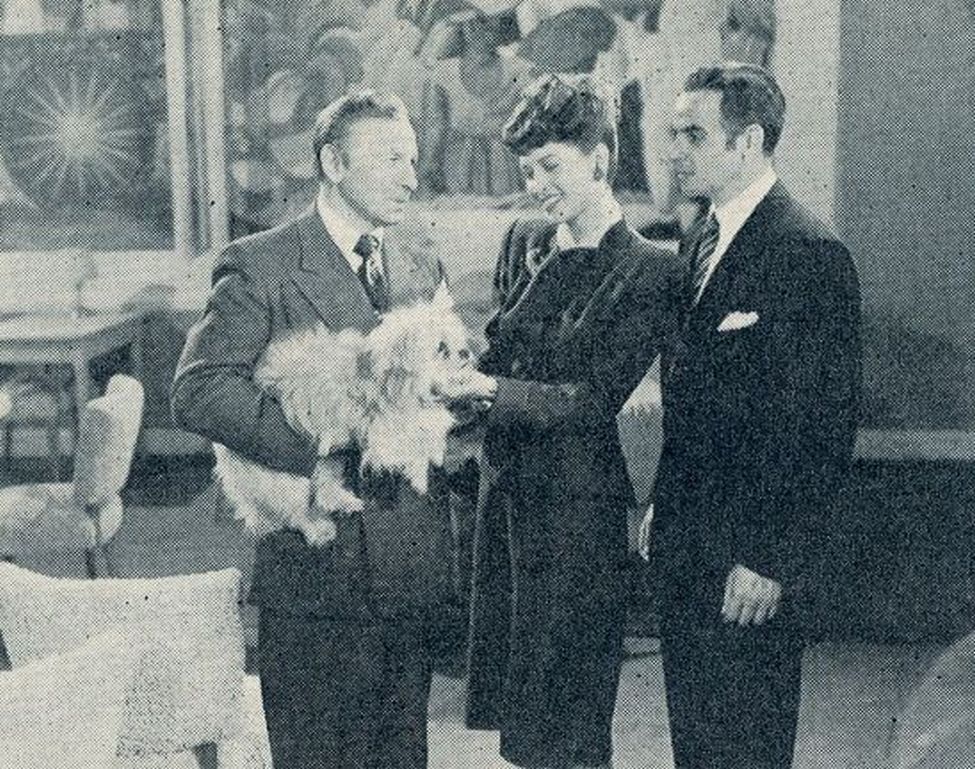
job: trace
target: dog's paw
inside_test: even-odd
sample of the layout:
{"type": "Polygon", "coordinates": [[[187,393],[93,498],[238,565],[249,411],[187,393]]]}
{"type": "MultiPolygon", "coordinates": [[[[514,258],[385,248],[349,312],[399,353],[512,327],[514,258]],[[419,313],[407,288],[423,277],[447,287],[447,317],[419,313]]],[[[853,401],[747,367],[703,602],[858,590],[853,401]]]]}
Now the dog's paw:
{"type": "Polygon", "coordinates": [[[421,496],[426,495],[429,489],[429,468],[426,462],[421,465],[416,465],[407,467],[404,473],[414,490],[421,496]]]}
{"type": "Polygon", "coordinates": [[[350,491],[344,489],[334,509],[337,511],[348,513],[361,512],[364,508],[364,503],[362,499],[350,491]]]}
{"type": "Polygon", "coordinates": [[[337,535],[337,527],[334,521],[330,518],[318,518],[314,520],[302,521],[299,527],[309,546],[323,546],[333,541],[337,535]]]}
{"type": "Polygon", "coordinates": [[[360,512],[364,509],[363,500],[355,494],[344,487],[332,484],[323,484],[318,487],[315,499],[315,505],[322,510],[329,512],[349,513],[360,512]]]}

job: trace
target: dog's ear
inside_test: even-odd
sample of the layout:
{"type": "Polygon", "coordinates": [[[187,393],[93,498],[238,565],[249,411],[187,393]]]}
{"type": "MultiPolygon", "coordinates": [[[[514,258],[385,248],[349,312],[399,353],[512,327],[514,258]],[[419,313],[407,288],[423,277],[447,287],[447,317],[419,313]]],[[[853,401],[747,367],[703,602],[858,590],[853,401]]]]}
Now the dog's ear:
{"type": "Polygon", "coordinates": [[[432,306],[443,311],[449,311],[454,309],[455,303],[445,280],[442,279],[435,292],[431,302],[432,306]]]}

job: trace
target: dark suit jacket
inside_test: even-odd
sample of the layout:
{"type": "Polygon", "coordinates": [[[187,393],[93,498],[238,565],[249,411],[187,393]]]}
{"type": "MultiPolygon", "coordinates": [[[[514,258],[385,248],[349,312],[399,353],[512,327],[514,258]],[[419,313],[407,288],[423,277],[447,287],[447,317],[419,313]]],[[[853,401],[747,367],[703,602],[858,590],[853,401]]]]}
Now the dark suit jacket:
{"type": "MultiPolygon", "coordinates": [[[[670,590],[695,590],[706,603],[720,602],[726,576],[735,562],[783,583],[786,591],[800,589],[824,546],[823,519],[850,464],[856,429],[861,378],[861,355],[859,337],[860,299],[856,270],[847,250],[824,225],[799,206],[778,182],[745,223],[718,264],[697,305],[683,314],[663,357],[664,443],[655,486],[654,548],[670,590]],[[722,332],[717,329],[731,312],[757,313],[758,321],[745,329],[722,332]]],[[[685,260],[690,258],[693,234],[683,250],[685,260]]]]}
{"type": "MultiPolygon", "coordinates": [[[[189,333],[172,388],[172,412],[178,426],[223,444],[250,459],[273,469],[308,475],[316,462],[316,449],[309,439],[289,428],[279,403],[251,380],[254,365],[270,341],[290,331],[322,322],[333,331],[352,327],[366,333],[379,321],[359,281],[313,208],[294,221],[229,244],[220,257],[213,274],[213,287],[205,312],[189,333]]],[[[377,608],[386,613],[436,602],[449,585],[449,525],[443,484],[434,479],[429,500],[418,497],[409,485],[392,478],[378,478],[363,486],[358,475],[358,452],[352,447],[334,453],[345,465],[348,483],[366,497],[367,510],[340,522],[338,539],[330,547],[308,548],[299,532],[286,530],[264,537],[258,544],[251,601],[273,607],[329,615],[363,615],[377,608]]],[[[393,306],[431,297],[444,274],[439,262],[385,248],[384,260],[393,306]]]]}

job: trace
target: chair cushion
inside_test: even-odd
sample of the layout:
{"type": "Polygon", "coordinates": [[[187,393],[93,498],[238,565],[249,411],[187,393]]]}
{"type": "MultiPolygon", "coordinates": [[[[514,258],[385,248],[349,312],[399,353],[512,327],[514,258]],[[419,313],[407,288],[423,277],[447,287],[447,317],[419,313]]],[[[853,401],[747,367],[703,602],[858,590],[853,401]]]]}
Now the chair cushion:
{"type": "MultiPolygon", "coordinates": [[[[245,721],[241,734],[218,744],[216,762],[219,769],[272,769],[272,761],[263,706],[259,677],[247,675],[244,682],[245,721]]],[[[169,754],[137,755],[120,756],[114,769],[200,769],[201,763],[191,749],[169,754]]]]}
{"type": "Polygon", "coordinates": [[[122,628],[141,644],[134,675],[127,692],[124,719],[119,742],[119,754],[171,752],[209,742],[220,742],[240,732],[242,720],[244,645],[238,606],[240,574],[235,568],[203,574],[147,579],[74,580],[50,578],[10,564],[0,564],[0,628],[14,668],[82,644],[87,639],[112,628],[122,628]]]}
{"type": "MultiPolygon", "coordinates": [[[[61,552],[67,550],[84,550],[96,544],[96,527],[84,509],[76,505],[73,485],[66,483],[41,483],[0,488],[0,556],[16,556],[26,553],[61,552]]],[[[100,506],[98,533],[103,544],[111,540],[121,525],[123,508],[120,498],[116,495],[100,506]]]]}
{"type": "Polygon", "coordinates": [[[0,743],[3,747],[0,762],[4,767],[20,767],[27,769],[112,769],[115,763],[118,735],[123,716],[123,698],[133,662],[131,648],[125,635],[117,632],[99,636],[71,651],[31,663],[13,671],[0,673],[0,743]]]}

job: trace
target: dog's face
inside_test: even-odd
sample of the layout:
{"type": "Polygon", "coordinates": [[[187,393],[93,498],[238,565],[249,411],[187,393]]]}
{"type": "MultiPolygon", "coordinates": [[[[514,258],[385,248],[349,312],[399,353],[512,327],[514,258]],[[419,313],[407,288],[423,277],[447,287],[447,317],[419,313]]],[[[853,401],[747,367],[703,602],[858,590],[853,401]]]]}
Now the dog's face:
{"type": "Polygon", "coordinates": [[[471,366],[472,360],[467,329],[454,310],[452,300],[442,287],[431,302],[396,309],[385,315],[381,323],[369,336],[369,348],[372,373],[387,400],[398,403],[410,401],[424,405],[430,405],[430,385],[433,378],[442,379],[444,374],[471,366]]]}

